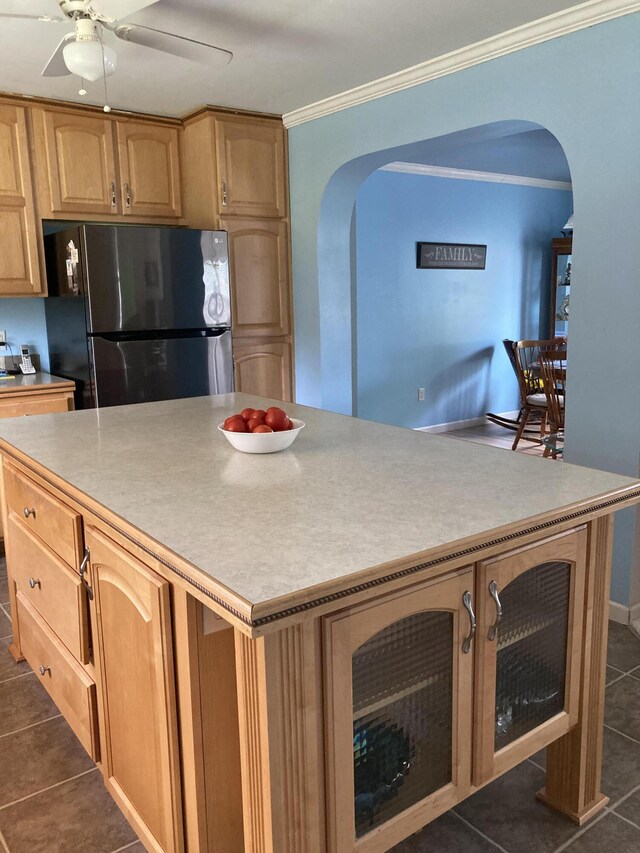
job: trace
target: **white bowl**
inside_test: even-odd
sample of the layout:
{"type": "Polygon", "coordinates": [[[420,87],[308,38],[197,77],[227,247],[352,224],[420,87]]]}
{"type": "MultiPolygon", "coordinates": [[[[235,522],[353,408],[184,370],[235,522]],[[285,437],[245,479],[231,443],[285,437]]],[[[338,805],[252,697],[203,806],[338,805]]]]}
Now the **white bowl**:
{"type": "Polygon", "coordinates": [[[306,424],[302,421],[292,418],[293,429],[279,432],[267,433],[243,433],[224,430],[223,423],[218,425],[218,429],[235,449],[247,453],[256,453],[260,454],[277,452],[290,447],[306,424]]]}

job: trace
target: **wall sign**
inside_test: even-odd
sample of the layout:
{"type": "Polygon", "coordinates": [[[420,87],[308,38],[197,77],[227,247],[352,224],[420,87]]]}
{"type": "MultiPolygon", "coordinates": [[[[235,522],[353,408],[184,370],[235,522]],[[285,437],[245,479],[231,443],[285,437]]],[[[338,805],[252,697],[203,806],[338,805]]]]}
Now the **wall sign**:
{"type": "Polygon", "coordinates": [[[417,269],[454,269],[485,270],[487,245],[423,242],[417,242],[417,269]]]}

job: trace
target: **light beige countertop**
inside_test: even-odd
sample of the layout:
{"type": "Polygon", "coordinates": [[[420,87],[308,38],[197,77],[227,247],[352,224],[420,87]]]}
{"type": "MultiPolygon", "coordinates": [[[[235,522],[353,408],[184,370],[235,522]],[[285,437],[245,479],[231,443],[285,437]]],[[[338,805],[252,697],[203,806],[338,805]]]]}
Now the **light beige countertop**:
{"type": "Polygon", "coordinates": [[[216,427],[226,416],[247,406],[266,407],[267,401],[241,394],[233,394],[0,421],[0,444],[11,445],[198,568],[203,588],[211,578],[263,612],[266,601],[276,610],[276,599],[312,600],[311,588],[358,584],[357,574],[409,557],[420,563],[442,545],[463,548],[470,542],[489,541],[509,528],[527,529],[565,507],[588,509],[614,492],[621,499],[640,488],[637,480],[444,437],[388,426],[286,403],[287,413],[307,423],[291,449],[276,454],[250,455],[235,451],[216,427]]]}
{"type": "Polygon", "coordinates": [[[0,394],[14,392],[33,390],[40,388],[47,389],[58,386],[74,386],[74,382],[70,380],[46,373],[40,372],[33,374],[13,374],[8,377],[0,376],[0,394]]]}

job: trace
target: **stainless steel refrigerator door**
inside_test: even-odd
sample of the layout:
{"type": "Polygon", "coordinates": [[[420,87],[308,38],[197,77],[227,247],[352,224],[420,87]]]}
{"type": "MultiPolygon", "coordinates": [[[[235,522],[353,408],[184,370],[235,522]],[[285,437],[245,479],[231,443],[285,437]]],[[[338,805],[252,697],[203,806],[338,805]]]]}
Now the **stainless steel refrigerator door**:
{"type": "Polygon", "coordinates": [[[96,399],[94,404],[100,407],[227,393],[233,390],[233,367],[231,333],[226,332],[218,336],[117,341],[96,337],[91,338],[93,365],[93,376],[96,399]]]}
{"type": "Polygon", "coordinates": [[[226,232],[218,232],[162,227],[86,225],[82,229],[81,262],[83,266],[84,287],[87,296],[88,332],[95,334],[110,332],[140,332],[162,329],[195,329],[214,326],[231,327],[229,270],[226,232]]]}

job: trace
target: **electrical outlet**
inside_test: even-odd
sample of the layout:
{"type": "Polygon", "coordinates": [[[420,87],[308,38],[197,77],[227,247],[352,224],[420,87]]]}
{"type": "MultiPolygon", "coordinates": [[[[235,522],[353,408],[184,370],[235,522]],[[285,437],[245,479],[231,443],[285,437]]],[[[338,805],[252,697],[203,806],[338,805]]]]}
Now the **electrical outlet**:
{"type": "Polygon", "coordinates": [[[6,344],[7,339],[6,336],[6,331],[4,330],[0,330],[0,347],[4,347],[6,344]]]}
{"type": "Polygon", "coordinates": [[[418,401],[423,402],[421,401],[425,401],[425,388],[419,388],[418,391],[418,401]]]}

